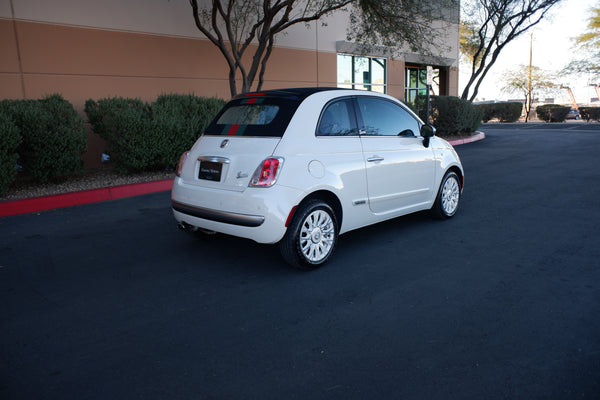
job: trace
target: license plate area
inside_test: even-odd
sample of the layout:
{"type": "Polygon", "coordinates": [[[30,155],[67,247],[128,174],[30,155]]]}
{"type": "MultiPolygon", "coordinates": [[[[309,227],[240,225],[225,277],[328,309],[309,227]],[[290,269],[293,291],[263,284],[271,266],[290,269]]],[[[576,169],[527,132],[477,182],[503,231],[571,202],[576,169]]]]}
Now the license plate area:
{"type": "Polygon", "coordinates": [[[223,163],[218,161],[212,160],[200,160],[200,164],[199,168],[198,177],[199,179],[204,180],[219,182],[221,181],[222,170],[223,168],[223,163]]]}

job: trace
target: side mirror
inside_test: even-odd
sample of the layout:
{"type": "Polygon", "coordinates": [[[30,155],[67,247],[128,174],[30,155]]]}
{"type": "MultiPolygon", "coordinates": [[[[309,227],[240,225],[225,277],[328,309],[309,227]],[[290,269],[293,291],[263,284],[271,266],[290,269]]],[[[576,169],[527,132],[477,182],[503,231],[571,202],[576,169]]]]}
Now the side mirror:
{"type": "Polygon", "coordinates": [[[429,147],[430,139],[432,137],[435,135],[435,128],[428,124],[426,124],[421,127],[420,135],[424,138],[423,144],[426,148],[429,147]]]}

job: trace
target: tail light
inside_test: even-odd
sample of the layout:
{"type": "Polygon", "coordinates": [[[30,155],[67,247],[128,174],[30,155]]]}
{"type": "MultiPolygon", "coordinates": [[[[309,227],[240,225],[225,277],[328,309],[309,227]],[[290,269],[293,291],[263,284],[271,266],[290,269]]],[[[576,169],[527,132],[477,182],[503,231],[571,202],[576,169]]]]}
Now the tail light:
{"type": "Polygon", "coordinates": [[[189,152],[186,152],[182,154],[180,158],[176,172],[176,176],[180,177],[182,171],[183,165],[188,156],[189,152]]]}
{"type": "Polygon", "coordinates": [[[257,168],[254,173],[250,181],[249,186],[254,187],[269,187],[275,184],[277,178],[281,169],[283,162],[283,158],[275,157],[265,159],[257,168]]]}

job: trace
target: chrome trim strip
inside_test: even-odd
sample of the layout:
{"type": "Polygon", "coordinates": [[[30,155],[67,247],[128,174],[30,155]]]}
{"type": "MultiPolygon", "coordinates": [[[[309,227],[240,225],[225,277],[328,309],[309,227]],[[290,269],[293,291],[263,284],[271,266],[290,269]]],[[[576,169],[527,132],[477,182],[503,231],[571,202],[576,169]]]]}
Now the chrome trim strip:
{"type": "Polygon", "coordinates": [[[192,216],[209,220],[219,222],[248,227],[259,227],[264,221],[264,216],[250,215],[234,213],[216,210],[193,206],[177,202],[172,200],[172,208],[176,211],[192,216]]]}
{"type": "Polygon", "coordinates": [[[202,161],[215,162],[225,164],[230,164],[230,160],[227,158],[215,156],[200,156],[199,158],[198,156],[198,161],[202,161]]]}

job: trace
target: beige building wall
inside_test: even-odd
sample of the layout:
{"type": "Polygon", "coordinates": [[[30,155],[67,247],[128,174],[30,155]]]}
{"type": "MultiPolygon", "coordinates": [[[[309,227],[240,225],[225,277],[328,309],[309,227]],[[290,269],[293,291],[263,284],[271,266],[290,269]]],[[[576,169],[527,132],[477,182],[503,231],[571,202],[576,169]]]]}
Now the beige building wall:
{"type": "MultiPolygon", "coordinates": [[[[85,100],[116,96],[133,97],[152,102],[158,95],[166,93],[190,93],[201,96],[230,97],[227,66],[221,54],[195,27],[189,2],[182,0],[47,0],[0,0],[0,99],[36,99],[54,93],[60,93],[82,113],[85,100]]],[[[349,12],[341,11],[325,20],[311,23],[307,26],[299,24],[278,37],[266,71],[264,89],[304,86],[337,86],[337,63],[338,43],[345,39],[349,12]]],[[[387,81],[389,94],[400,99],[404,99],[405,71],[406,59],[401,55],[396,59],[388,59],[387,81]]],[[[88,133],[88,153],[84,157],[87,166],[98,165],[103,147],[97,135],[88,133]]],[[[456,67],[452,65],[447,94],[456,95],[458,77],[456,67]]],[[[449,35],[451,44],[443,57],[458,60],[458,40],[449,35]]]]}

